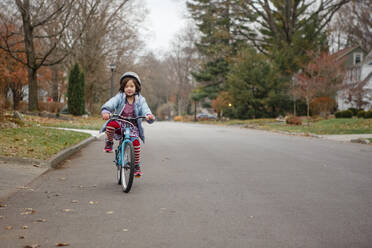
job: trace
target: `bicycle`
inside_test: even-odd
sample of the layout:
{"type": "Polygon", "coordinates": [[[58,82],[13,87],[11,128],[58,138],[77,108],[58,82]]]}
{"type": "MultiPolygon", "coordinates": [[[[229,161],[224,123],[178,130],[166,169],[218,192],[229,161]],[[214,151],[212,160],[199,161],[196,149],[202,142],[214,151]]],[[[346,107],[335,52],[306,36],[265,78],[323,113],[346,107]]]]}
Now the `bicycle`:
{"type": "Polygon", "coordinates": [[[132,118],[128,117],[124,117],[114,114],[110,119],[110,121],[117,120],[115,121],[120,121],[125,123],[124,134],[122,129],[121,138],[118,146],[115,150],[115,160],[114,160],[116,167],[116,179],[118,184],[122,186],[123,192],[128,193],[131,189],[133,183],[135,166],[134,159],[134,152],[133,141],[138,137],[130,137],[130,127],[135,125],[130,121],[136,121],[141,118],[143,119],[147,118],[145,116],[141,116],[132,118]]]}

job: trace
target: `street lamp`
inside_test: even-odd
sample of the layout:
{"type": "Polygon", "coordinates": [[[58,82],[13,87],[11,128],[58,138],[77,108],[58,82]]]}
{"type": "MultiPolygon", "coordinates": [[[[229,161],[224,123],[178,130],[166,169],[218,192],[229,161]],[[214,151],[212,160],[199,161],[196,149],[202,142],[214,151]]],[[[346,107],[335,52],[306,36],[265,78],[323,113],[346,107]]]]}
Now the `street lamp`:
{"type": "Polygon", "coordinates": [[[112,73],[111,78],[111,87],[110,96],[113,97],[114,83],[114,71],[116,67],[116,66],[113,62],[112,64],[111,62],[110,67],[112,73]]]}

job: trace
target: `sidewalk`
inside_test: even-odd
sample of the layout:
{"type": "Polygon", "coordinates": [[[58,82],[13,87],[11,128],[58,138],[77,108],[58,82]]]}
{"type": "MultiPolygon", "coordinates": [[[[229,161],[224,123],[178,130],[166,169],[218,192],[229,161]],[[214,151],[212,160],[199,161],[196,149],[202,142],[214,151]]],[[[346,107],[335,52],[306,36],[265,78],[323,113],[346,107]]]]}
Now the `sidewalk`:
{"type": "Polygon", "coordinates": [[[372,134],[353,134],[351,135],[318,135],[319,139],[320,138],[337,141],[346,142],[351,142],[355,140],[362,139],[368,139],[368,138],[372,139],[372,134]]]}
{"type": "Polygon", "coordinates": [[[30,159],[8,158],[0,158],[0,203],[7,198],[12,194],[19,190],[30,190],[30,191],[34,190],[26,186],[39,176],[44,173],[49,169],[57,167],[59,163],[66,159],[73,154],[79,150],[84,146],[97,139],[103,135],[96,130],[89,130],[61,128],[56,128],[60,129],[73,131],[82,132],[91,134],[91,137],[83,141],[78,144],[68,148],[62,151],[55,155],[47,161],[43,161],[30,159]]]}

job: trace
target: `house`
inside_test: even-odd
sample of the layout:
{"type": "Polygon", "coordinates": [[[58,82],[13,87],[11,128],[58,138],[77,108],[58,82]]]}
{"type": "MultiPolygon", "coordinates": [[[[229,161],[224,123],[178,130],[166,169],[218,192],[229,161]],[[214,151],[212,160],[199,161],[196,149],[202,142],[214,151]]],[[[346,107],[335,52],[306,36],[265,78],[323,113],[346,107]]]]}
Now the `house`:
{"type": "Polygon", "coordinates": [[[356,47],[347,48],[340,51],[332,55],[337,56],[337,59],[345,59],[345,65],[346,73],[344,83],[345,89],[341,90],[337,93],[337,102],[339,110],[345,110],[349,108],[362,108],[367,110],[372,108],[372,50],[368,53],[359,46],[354,46],[356,47]]]}

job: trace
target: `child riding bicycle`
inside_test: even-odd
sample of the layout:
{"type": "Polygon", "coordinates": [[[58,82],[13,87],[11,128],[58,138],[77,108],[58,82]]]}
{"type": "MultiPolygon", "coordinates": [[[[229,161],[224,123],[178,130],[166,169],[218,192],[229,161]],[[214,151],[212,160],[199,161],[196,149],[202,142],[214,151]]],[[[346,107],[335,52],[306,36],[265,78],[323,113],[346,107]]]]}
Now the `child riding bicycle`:
{"type": "MultiPolygon", "coordinates": [[[[108,152],[112,152],[113,144],[113,139],[119,140],[125,128],[125,124],[119,121],[110,121],[110,114],[112,113],[120,115],[124,117],[131,117],[146,116],[146,121],[149,123],[154,123],[155,118],[147,104],[145,98],[140,93],[142,84],[138,75],[133,72],[126,72],[121,76],[119,93],[107,101],[101,108],[101,112],[103,120],[108,120],[101,129],[101,132],[106,131],[106,141],[104,151],[108,152]]],[[[140,163],[140,144],[138,137],[144,142],[145,142],[144,132],[141,119],[137,119],[130,128],[130,136],[138,139],[133,140],[135,163],[135,176],[141,176],[142,174],[140,163]]]]}

